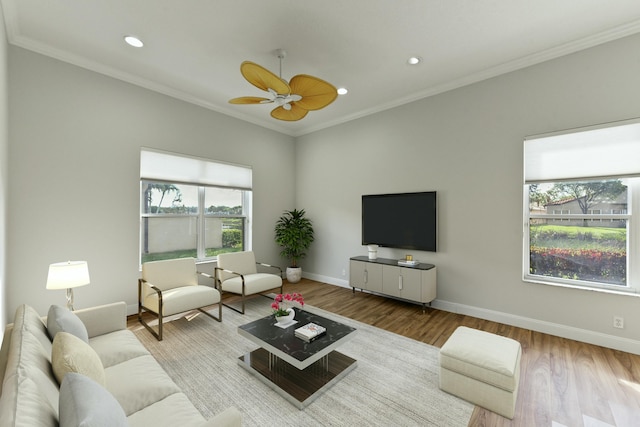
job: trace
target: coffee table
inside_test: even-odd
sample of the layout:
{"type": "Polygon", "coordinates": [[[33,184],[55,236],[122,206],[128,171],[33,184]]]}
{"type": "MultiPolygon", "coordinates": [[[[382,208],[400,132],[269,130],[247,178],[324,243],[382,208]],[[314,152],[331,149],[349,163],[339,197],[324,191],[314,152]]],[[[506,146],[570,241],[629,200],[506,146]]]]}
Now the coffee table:
{"type": "Polygon", "coordinates": [[[273,314],[238,327],[238,333],[261,347],[238,358],[239,364],[257,377],[301,410],[357,366],[357,361],[334,350],[340,345],[347,341],[355,335],[356,329],[310,312],[295,308],[295,322],[284,328],[277,326],[273,314]],[[311,322],[318,324],[326,328],[326,334],[309,343],[294,336],[295,329],[311,322]]]}

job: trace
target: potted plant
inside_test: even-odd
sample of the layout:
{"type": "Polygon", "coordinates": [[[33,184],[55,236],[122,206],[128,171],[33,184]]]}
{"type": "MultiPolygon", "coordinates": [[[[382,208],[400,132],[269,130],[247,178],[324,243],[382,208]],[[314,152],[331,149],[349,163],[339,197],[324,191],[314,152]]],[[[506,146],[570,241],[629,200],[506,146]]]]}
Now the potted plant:
{"type": "Polygon", "coordinates": [[[301,268],[298,265],[298,260],[306,256],[306,251],[314,240],[314,231],[311,221],[305,217],[305,210],[295,210],[287,211],[278,219],[275,228],[275,242],[284,249],[280,253],[281,256],[290,260],[290,264],[286,270],[286,274],[287,280],[291,283],[296,283],[300,281],[302,274],[301,268]]]}
{"type": "Polygon", "coordinates": [[[277,294],[274,299],[274,301],[271,306],[275,318],[278,323],[288,323],[294,320],[295,312],[292,307],[293,303],[297,303],[300,307],[304,307],[304,300],[302,294],[297,293],[277,294]]]}

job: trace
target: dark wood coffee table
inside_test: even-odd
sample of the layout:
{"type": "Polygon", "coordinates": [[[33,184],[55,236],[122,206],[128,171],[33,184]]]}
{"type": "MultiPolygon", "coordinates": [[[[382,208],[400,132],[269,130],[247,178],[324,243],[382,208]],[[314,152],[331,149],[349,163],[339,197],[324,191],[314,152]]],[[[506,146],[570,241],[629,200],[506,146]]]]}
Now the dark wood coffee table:
{"type": "Polygon", "coordinates": [[[358,361],[334,350],[355,335],[356,329],[327,318],[302,310],[294,309],[296,323],[284,328],[277,327],[273,314],[238,327],[238,333],[262,347],[239,357],[239,364],[252,373],[300,409],[305,407],[326,390],[356,367],[358,361]],[[294,336],[295,329],[311,322],[318,324],[328,329],[325,335],[309,343],[294,336]]]}

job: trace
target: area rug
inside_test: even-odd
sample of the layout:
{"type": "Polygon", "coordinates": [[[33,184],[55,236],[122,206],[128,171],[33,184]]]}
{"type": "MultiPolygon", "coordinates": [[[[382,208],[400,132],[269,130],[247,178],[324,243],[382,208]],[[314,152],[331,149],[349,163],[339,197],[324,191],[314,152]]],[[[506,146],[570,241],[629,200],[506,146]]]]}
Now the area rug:
{"type": "Polygon", "coordinates": [[[135,328],[134,332],[172,378],[185,393],[205,418],[209,418],[230,406],[236,406],[242,414],[242,426],[467,426],[474,406],[438,389],[438,348],[313,307],[305,306],[306,310],[334,319],[357,329],[355,337],[339,347],[338,351],[357,360],[357,367],[301,411],[244,369],[238,363],[238,357],[255,349],[255,344],[237,334],[238,326],[269,314],[271,299],[256,297],[248,301],[245,316],[223,307],[223,322],[219,323],[201,314],[194,318],[184,317],[164,324],[164,340],[159,342],[145,329],[135,328]]]}

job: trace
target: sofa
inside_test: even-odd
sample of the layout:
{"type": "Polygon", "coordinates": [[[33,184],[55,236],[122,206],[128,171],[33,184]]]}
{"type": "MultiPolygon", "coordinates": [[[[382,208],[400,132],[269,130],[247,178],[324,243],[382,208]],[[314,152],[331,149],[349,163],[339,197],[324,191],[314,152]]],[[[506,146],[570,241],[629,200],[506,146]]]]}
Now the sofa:
{"type": "Polygon", "coordinates": [[[72,312],[58,306],[52,306],[47,317],[41,317],[32,307],[25,305],[18,307],[13,324],[7,326],[0,351],[0,426],[124,425],[137,426],[241,426],[240,411],[231,407],[207,421],[135,336],[126,326],[126,303],[120,302],[72,312]]]}

